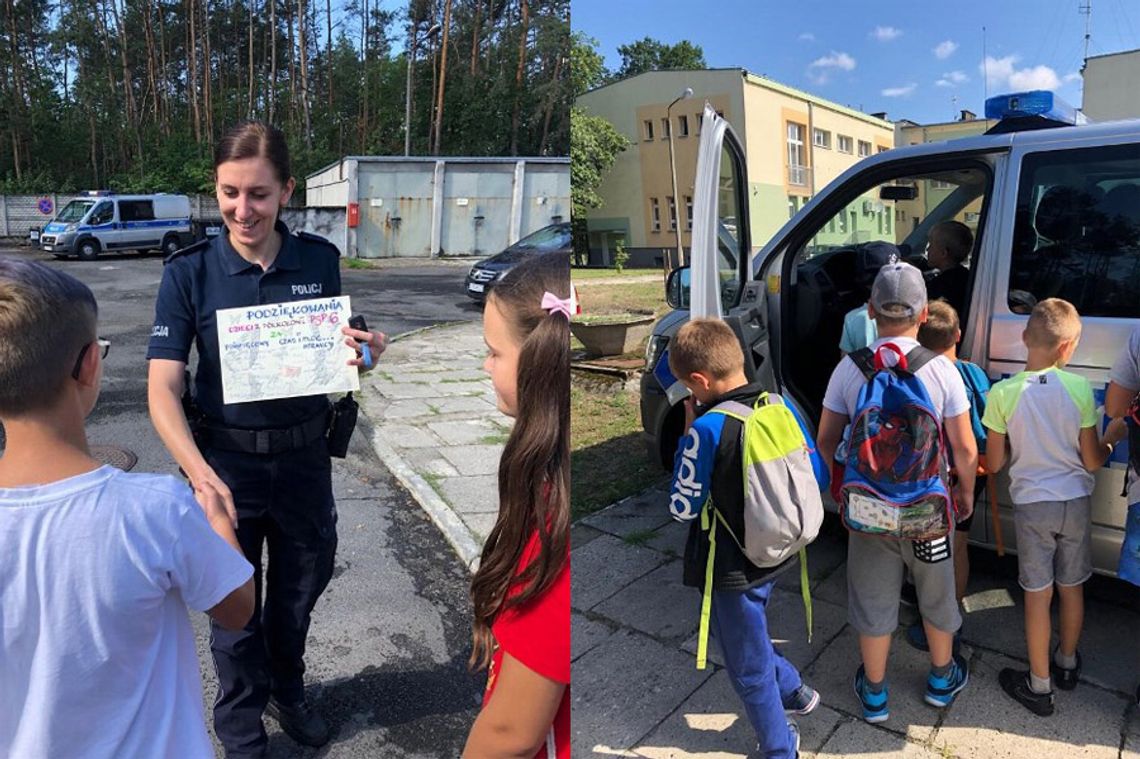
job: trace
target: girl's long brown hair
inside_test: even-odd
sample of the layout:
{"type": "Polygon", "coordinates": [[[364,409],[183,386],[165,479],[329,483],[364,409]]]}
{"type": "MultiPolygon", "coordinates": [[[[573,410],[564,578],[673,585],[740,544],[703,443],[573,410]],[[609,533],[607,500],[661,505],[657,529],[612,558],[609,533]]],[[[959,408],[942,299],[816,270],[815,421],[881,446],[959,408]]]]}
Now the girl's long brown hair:
{"type": "Polygon", "coordinates": [[[570,297],[569,254],[546,253],[519,264],[495,286],[488,301],[501,311],[521,345],[517,382],[517,416],[500,461],[498,484],[500,506],[497,521],[487,540],[470,590],[474,608],[472,669],[487,668],[495,647],[490,626],[503,610],[527,603],[550,588],[568,560],[569,534],[569,318],[560,312],[549,312],[542,307],[543,294],[549,292],[565,300],[570,297]],[[521,573],[516,574],[525,544],[536,529],[542,546],[538,554],[521,573]],[[516,584],[522,589],[508,598],[508,591],[516,584]]]}

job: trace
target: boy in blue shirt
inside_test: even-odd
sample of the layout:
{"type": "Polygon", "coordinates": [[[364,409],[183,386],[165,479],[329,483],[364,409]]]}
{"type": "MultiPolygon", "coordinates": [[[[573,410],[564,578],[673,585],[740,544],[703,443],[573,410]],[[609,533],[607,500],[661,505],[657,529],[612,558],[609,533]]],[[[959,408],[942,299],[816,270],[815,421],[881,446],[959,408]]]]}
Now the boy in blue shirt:
{"type": "MultiPolygon", "coordinates": [[[[733,400],[752,406],[764,389],[759,383],[749,384],[744,372],[744,357],[736,336],[728,325],[718,319],[693,319],[682,327],[669,347],[669,368],[693,394],[686,402],[686,427],[676,455],[669,510],[676,520],[692,522],[683,561],[685,585],[703,588],[710,546],[707,532],[701,529],[699,517],[709,497],[734,534],[743,535],[744,486],[741,442],[742,422],[726,415],[702,413],[722,401],[733,400]]],[[[797,564],[794,556],[774,568],[760,568],[751,563],[732,539],[718,540],[714,560],[710,626],[720,645],[728,673],[759,740],[758,754],[773,759],[791,759],[798,756],[799,729],[784,711],[805,715],[818,707],[820,695],[802,681],[799,671],[772,646],[765,613],[776,579],[797,564]]]]}

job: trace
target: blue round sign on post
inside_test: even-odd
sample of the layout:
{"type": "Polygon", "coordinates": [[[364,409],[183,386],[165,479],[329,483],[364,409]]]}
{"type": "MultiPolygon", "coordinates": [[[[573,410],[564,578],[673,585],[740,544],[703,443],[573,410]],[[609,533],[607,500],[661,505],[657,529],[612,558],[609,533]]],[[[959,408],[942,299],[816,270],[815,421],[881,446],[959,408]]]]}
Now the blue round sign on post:
{"type": "Polygon", "coordinates": [[[42,197],[37,202],[37,206],[40,213],[46,215],[52,215],[54,208],[53,200],[49,197],[42,197]]]}

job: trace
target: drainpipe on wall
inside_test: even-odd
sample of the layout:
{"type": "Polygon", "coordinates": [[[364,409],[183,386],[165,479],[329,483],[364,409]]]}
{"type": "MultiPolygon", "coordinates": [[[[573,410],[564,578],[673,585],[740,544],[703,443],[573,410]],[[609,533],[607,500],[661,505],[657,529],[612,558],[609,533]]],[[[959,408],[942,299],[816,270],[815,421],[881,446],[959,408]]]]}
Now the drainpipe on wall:
{"type": "Polygon", "coordinates": [[[525,172],[526,162],[521,160],[516,162],[514,169],[514,174],[508,244],[512,245],[521,238],[521,219],[525,197],[525,172]]]}
{"type": "Polygon", "coordinates": [[[809,190],[812,197],[816,194],[815,161],[814,127],[813,110],[813,102],[807,100],[808,116],[808,125],[806,138],[809,146],[808,150],[809,160],[808,170],[810,179],[809,184],[809,190]]]}
{"type": "Polygon", "coordinates": [[[347,204],[353,202],[359,202],[358,161],[353,160],[342,161],[342,176],[347,168],[347,186],[345,196],[345,205],[344,244],[343,249],[345,258],[361,258],[357,247],[357,228],[349,228],[347,217],[347,204]]]}
{"type": "Polygon", "coordinates": [[[430,257],[435,258],[440,255],[443,207],[444,199],[445,161],[437,160],[434,165],[433,187],[432,223],[431,230],[430,257]]]}

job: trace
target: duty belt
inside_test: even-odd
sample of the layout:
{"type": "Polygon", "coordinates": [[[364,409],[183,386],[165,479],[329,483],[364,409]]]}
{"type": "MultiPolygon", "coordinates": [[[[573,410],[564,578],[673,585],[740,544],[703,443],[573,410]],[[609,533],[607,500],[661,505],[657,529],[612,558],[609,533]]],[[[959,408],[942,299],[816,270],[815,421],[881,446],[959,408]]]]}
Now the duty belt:
{"type": "Polygon", "coordinates": [[[279,429],[252,430],[230,427],[205,421],[201,425],[201,429],[205,434],[205,445],[222,450],[270,455],[299,449],[307,446],[326,435],[329,421],[329,411],[324,411],[299,424],[287,428],[279,429]]]}

